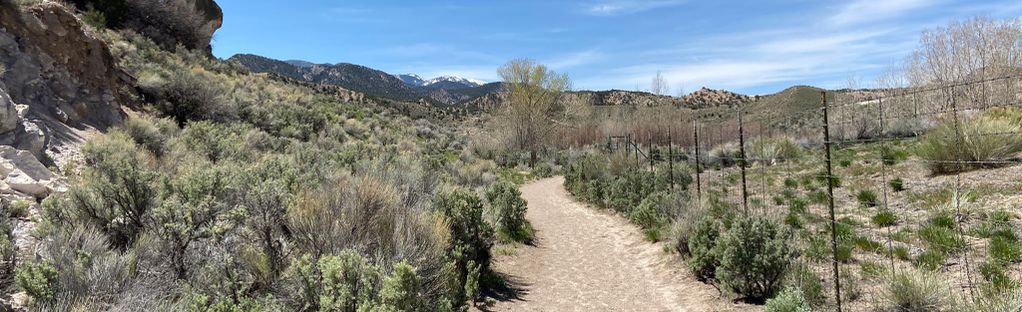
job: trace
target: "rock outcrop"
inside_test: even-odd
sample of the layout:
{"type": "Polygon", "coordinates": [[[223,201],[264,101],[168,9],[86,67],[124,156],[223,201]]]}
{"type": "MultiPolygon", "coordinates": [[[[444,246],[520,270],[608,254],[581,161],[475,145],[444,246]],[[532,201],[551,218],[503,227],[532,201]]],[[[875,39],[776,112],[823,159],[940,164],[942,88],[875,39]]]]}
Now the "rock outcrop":
{"type": "MultiPolygon", "coordinates": [[[[20,7],[10,4],[0,4],[0,64],[4,69],[0,75],[0,88],[4,89],[15,102],[28,105],[27,115],[31,118],[66,120],[75,126],[85,125],[101,129],[120,123],[122,119],[121,106],[132,102],[130,77],[119,69],[106,44],[83,29],[80,20],[61,5],[51,2],[41,2],[27,7],[20,7]]],[[[5,126],[9,126],[9,110],[4,108],[0,121],[5,126]]]]}
{"type": "Polygon", "coordinates": [[[740,105],[748,103],[752,101],[751,97],[724,90],[717,90],[704,87],[681,98],[685,107],[697,109],[724,106],[729,107],[736,107],[740,105]]]}
{"type": "Polygon", "coordinates": [[[135,30],[149,37],[167,49],[174,49],[178,44],[190,49],[203,50],[212,56],[211,41],[215,32],[223,25],[223,12],[219,5],[213,0],[164,0],[158,1],[128,0],[129,12],[125,26],[135,30]]]}

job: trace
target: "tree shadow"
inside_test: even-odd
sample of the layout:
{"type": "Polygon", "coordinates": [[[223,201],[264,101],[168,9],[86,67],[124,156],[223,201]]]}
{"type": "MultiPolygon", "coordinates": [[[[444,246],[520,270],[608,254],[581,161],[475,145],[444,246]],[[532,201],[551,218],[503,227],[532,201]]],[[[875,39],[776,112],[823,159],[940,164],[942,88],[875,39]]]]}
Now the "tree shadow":
{"type": "MultiPolygon", "coordinates": [[[[524,301],[523,296],[528,294],[530,284],[526,282],[520,277],[508,274],[497,272],[490,272],[485,285],[481,293],[486,297],[502,302],[519,301],[524,301]]],[[[481,310],[488,311],[485,307],[480,307],[481,310]]]]}

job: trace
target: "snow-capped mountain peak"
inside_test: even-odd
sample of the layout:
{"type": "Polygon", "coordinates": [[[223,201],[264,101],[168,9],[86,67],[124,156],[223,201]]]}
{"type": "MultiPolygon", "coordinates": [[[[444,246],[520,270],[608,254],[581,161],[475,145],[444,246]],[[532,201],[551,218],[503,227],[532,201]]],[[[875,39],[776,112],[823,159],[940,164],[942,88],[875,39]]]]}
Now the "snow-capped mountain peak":
{"type": "Polygon", "coordinates": [[[440,83],[445,83],[445,82],[464,85],[471,87],[477,87],[486,83],[478,80],[464,78],[456,76],[440,76],[442,77],[437,77],[425,82],[423,85],[428,86],[440,83]]]}
{"type": "Polygon", "coordinates": [[[413,86],[424,86],[426,82],[423,78],[415,74],[403,74],[399,75],[394,75],[401,80],[406,84],[413,86]]]}
{"type": "Polygon", "coordinates": [[[459,77],[457,76],[442,76],[427,80],[416,74],[398,74],[400,75],[393,75],[398,78],[408,85],[415,87],[425,87],[445,89],[457,89],[478,87],[486,84],[486,82],[478,80],[459,77]]]}

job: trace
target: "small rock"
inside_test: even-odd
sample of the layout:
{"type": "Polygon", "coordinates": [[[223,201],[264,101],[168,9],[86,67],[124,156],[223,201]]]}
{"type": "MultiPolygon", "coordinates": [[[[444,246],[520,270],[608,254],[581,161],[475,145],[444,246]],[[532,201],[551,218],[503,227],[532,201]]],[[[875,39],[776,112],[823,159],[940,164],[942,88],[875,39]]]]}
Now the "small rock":
{"type": "Polygon", "coordinates": [[[55,115],[60,122],[63,123],[67,123],[69,119],[69,117],[63,110],[59,109],[54,109],[56,110],[55,115]]]}

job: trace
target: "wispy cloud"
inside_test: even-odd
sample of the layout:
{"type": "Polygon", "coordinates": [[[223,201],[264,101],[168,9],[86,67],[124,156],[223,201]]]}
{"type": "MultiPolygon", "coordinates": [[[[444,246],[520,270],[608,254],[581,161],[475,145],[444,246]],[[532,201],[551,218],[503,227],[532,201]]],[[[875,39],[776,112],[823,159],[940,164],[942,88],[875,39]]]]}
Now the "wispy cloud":
{"type": "Polygon", "coordinates": [[[637,13],[659,8],[675,6],[683,4],[685,0],[611,0],[609,1],[603,1],[585,6],[584,13],[596,16],[613,16],[637,13]]]}
{"type": "Polygon", "coordinates": [[[832,24],[843,26],[847,26],[864,22],[893,18],[906,13],[910,11],[922,8],[935,4],[938,1],[932,0],[855,0],[844,5],[836,14],[832,15],[829,19],[832,24]]]}
{"type": "Polygon", "coordinates": [[[563,71],[574,67],[591,64],[595,63],[604,59],[606,55],[600,51],[595,49],[590,50],[580,51],[559,56],[546,60],[543,63],[555,70],[563,71]]]}
{"type": "MultiPolygon", "coordinates": [[[[796,29],[759,30],[756,36],[747,36],[743,33],[718,35],[682,44],[672,49],[665,49],[649,56],[645,62],[611,69],[597,76],[578,81],[583,87],[598,89],[634,85],[647,89],[654,74],[660,70],[670,85],[684,85],[694,89],[703,86],[741,91],[772,84],[800,84],[809,81],[842,81],[845,77],[865,71],[872,71],[889,64],[888,59],[898,59],[908,47],[901,44],[890,44],[880,39],[901,34],[892,34],[893,30],[881,28],[866,28],[860,29],[818,33],[814,30],[796,29]]],[[[820,85],[824,87],[840,87],[835,85],[820,85]]]]}

